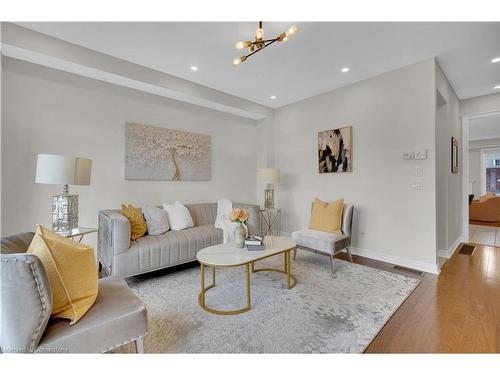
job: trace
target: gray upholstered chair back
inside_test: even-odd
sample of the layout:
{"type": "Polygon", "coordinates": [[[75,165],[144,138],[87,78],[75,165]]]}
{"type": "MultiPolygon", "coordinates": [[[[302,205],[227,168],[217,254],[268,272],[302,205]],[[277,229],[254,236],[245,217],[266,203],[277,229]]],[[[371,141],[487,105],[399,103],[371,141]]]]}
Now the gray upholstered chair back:
{"type": "MultiPolygon", "coordinates": [[[[353,217],[354,205],[350,203],[344,203],[343,207],[342,218],[342,225],[341,227],[342,233],[350,237],[352,237],[352,225],[353,217]]],[[[312,203],[311,206],[311,213],[313,208],[314,203],[312,203]]]]}
{"type": "Polygon", "coordinates": [[[1,295],[0,318],[1,331],[0,336],[0,348],[2,352],[33,352],[36,348],[48,323],[52,309],[52,292],[45,269],[36,255],[25,253],[35,233],[28,232],[5,237],[0,240],[1,250],[1,276],[0,291],[1,295]]]}
{"type": "Polygon", "coordinates": [[[354,205],[350,203],[344,203],[343,210],[342,226],[342,230],[343,234],[347,235],[352,238],[352,227],[353,217],[354,205]]]}

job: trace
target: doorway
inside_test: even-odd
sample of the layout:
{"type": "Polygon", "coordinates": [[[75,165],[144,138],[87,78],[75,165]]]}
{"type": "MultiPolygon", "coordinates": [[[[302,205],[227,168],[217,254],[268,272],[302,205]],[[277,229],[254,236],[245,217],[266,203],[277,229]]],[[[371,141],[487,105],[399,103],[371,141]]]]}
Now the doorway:
{"type": "Polygon", "coordinates": [[[464,118],[462,119],[463,135],[462,153],[463,177],[463,204],[464,222],[463,235],[465,242],[500,247],[500,111],[464,118]]]}

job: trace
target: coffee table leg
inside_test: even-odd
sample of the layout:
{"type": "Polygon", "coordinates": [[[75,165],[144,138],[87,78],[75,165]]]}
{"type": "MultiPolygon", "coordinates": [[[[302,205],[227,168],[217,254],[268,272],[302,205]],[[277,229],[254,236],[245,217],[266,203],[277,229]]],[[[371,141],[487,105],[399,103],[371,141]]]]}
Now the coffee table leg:
{"type": "Polygon", "coordinates": [[[251,283],[250,276],[251,272],[250,268],[250,264],[247,263],[245,267],[246,269],[246,286],[247,300],[247,304],[246,308],[249,310],[251,307],[251,298],[250,281],[251,283]]]}
{"type": "Polygon", "coordinates": [[[205,307],[205,271],[204,273],[205,267],[203,263],[201,263],[200,268],[201,286],[200,298],[200,303],[202,307],[205,307]]]}
{"type": "Polygon", "coordinates": [[[215,286],[216,284],[216,267],[212,267],[212,286],[215,286]]]}
{"type": "Polygon", "coordinates": [[[290,251],[288,251],[284,254],[286,254],[286,267],[287,281],[288,289],[291,289],[291,256],[290,251]]]}

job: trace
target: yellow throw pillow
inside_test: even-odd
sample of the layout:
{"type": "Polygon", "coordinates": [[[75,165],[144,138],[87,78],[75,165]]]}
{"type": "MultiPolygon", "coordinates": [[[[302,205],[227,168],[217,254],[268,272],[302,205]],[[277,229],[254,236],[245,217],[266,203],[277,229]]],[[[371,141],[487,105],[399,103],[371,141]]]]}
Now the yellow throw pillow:
{"type": "Polygon", "coordinates": [[[71,325],[77,322],[91,307],[97,298],[98,290],[98,275],[96,259],[92,247],[74,241],[59,235],[39,225],[27,252],[37,256],[45,267],[52,290],[53,302],[52,317],[69,319],[71,325]]]}
{"type": "Polygon", "coordinates": [[[131,226],[131,239],[135,240],[145,235],[147,230],[147,227],[145,219],[141,209],[135,208],[134,206],[130,205],[127,206],[122,204],[121,212],[124,216],[128,218],[131,226]]]}
{"type": "Polygon", "coordinates": [[[330,203],[324,202],[317,198],[314,200],[309,229],[340,234],[342,234],[341,229],[342,224],[343,202],[343,198],[342,198],[330,203]]]}

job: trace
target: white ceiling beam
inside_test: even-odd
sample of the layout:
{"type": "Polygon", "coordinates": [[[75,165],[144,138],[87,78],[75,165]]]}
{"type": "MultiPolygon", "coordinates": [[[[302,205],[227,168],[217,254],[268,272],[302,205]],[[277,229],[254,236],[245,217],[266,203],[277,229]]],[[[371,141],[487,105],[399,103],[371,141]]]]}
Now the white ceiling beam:
{"type": "Polygon", "coordinates": [[[2,55],[93,79],[153,94],[253,120],[260,120],[266,117],[271,113],[271,109],[249,101],[161,72],[122,60],[39,33],[8,23],[2,23],[2,42],[0,46],[2,55]]]}

